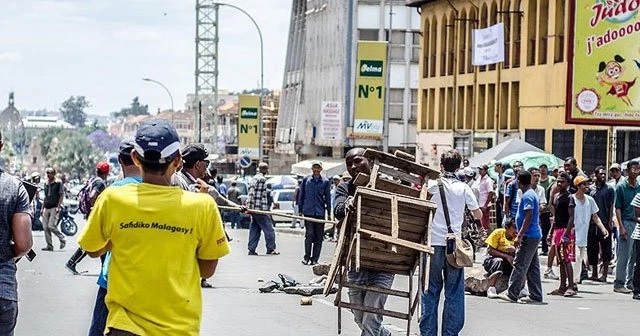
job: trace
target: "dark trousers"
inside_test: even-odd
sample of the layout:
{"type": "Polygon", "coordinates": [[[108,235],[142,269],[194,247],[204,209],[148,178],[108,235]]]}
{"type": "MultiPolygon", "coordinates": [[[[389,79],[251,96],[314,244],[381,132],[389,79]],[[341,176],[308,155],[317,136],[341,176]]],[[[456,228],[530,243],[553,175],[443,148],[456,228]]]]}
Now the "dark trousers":
{"type": "Polygon", "coordinates": [[[108,314],[108,310],[105,302],[105,298],[108,290],[100,286],[99,286],[97,294],[90,328],[89,332],[89,336],[103,336],[106,325],[107,318],[108,314]]]}
{"type": "Polygon", "coordinates": [[[0,299],[0,336],[13,336],[15,327],[17,322],[18,310],[18,303],[12,300],[0,299]]]}
{"type": "Polygon", "coordinates": [[[547,253],[549,252],[549,248],[546,237],[548,237],[551,227],[550,212],[544,212],[546,213],[541,213],[539,218],[540,220],[540,224],[542,231],[543,238],[542,239],[542,252],[546,254],[547,253]]]}
{"type": "Polygon", "coordinates": [[[496,217],[495,218],[496,228],[501,228],[503,227],[502,223],[503,215],[502,205],[504,201],[503,196],[499,196],[496,201],[495,208],[496,217]]]}
{"type": "Polygon", "coordinates": [[[640,240],[633,240],[634,244],[635,252],[635,264],[633,280],[634,294],[640,294],[640,240]]]}
{"type": "Polygon", "coordinates": [[[600,258],[604,261],[609,262],[611,261],[613,256],[612,249],[612,237],[613,235],[609,229],[609,236],[605,239],[603,236],[601,231],[595,224],[591,223],[589,228],[588,235],[587,255],[590,266],[597,266],[600,258]]]}
{"type": "Polygon", "coordinates": [[[522,240],[520,248],[517,251],[514,261],[513,270],[509,281],[508,294],[509,298],[514,301],[518,300],[519,295],[524,285],[524,280],[526,278],[531,300],[542,302],[543,298],[540,271],[540,266],[537,249],[541,239],[524,237],[522,240]]]}
{"type": "MultiPolygon", "coordinates": [[[[321,252],[324,235],[324,230],[325,224],[323,223],[307,222],[305,228],[305,251],[304,260],[309,260],[312,262],[318,262],[321,252]]],[[[311,216],[305,215],[305,217],[309,217],[319,219],[324,219],[324,216],[311,216]]]]}
{"type": "Polygon", "coordinates": [[[275,231],[271,219],[271,217],[266,215],[252,214],[252,221],[249,228],[248,251],[255,252],[259,242],[260,238],[262,232],[264,232],[267,253],[268,253],[276,249],[275,235],[275,231]]]}

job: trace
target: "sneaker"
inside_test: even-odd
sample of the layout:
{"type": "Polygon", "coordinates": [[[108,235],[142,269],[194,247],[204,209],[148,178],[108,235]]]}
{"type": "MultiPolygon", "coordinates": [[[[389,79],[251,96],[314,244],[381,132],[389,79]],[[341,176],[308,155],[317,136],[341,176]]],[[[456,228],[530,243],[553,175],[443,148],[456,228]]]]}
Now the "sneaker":
{"type": "Polygon", "coordinates": [[[625,287],[620,287],[618,288],[614,288],[614,292],[618,293],[627,294],[631,293],[633,291],[625,287]]]}
{"type": "Polygon", "coordinates": [[[300,262],[304,265],[310,265],[310,261],[308,260],[304,259],[300,262]]]}
{"type": "Polygon", "coordinates": [[[60,248],[61,250],[65,248],[66,244],[66,241],[62,240],[64,241],[60,241],[60,248]]]}
{"type": "Polygon", "coordinates": [[[559,277],[554,273],[552,269],[547,269],[544,274],[544,278],[546,279],[555,280],[559,280],[559,277]]]}
{"type": "Polygon", "coordinates": [[[487,296],[489,299],[493,299],[498,298],[498,296],[497,291],[495,287],[489,287],[487,291],[487,296]]]}
{"type": "Polygon", "coordinates": [[[201,279],[201,287],[204,288],[212,288],[213,286],[204,279],[201,279]]]}
{"type": "Polygon", "coordinates": [[[640,293],[635,293],[632,298],[635,300],[640,300],[640,293]]]}
{"type": "Polygon", "coordinates": [[[528,290],[528,288],[524,287],[519,294],[519,298],[524,298],[529,296],[530,294],[528,290]]]}
{"type": "Polygon", "coordinates": [[[43,251],[52,251],[54,250],[52,246],[48,246],[41,249],[43,251]]]}
{"type": "Polygon", "coordinates": [[[311,266],[317,265],[319,263],[315,261],[312,261],[308,264],[311,266]]]}
{"type": "Polygon", "coordinates": [[[69,271],[74,275],[80,275],[80,272],[77,271],[75,267],[76,265],[69,262],[67,262],[65,266],[65,268],[69,271]]]}
{"type": "Polygon", "coordinates": [[[258,254],[257,252],[249,250],[248,253],[249,256],[257,256],[258,254]]]}
{"type": "Polygon", "coordinates": [[[511,303],[515,303],[516,301],[512,299],[508,296],[507,291],[505,291],[501,293],[498,295],[499,300],[500,299],[511,303]]]}
{"type": "Polygon", "coordinates": [[[270,250],[272,251],[267,251],[266,254],[269,255],[280,255],[280,252],[279,252],[275,250],[270,250]]]}

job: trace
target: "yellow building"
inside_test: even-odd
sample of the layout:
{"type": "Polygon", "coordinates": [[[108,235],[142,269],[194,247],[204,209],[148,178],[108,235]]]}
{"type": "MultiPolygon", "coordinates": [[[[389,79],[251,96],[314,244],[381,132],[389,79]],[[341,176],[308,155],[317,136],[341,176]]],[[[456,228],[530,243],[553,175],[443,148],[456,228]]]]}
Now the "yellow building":
{"type": "Polygon", "coordinates": [[[565,110],[569,14],[569,0],[410,0],[406,4],[420,8],[422,34],[419,85],[418,142],[422,151],[422,161],[437,164],[440,151],[454,146],[467,157],[510,138],[520,138],[560,157],[574,156],[586,171],[615,160],[619,162],[640,156],[640,132],[631,128],[578,125],[565,124],[565,110]],[[474,67],[471,63],[472,29],[488,27],[500,22],[505,24],[505,62],[496,65],[474,67]]]}

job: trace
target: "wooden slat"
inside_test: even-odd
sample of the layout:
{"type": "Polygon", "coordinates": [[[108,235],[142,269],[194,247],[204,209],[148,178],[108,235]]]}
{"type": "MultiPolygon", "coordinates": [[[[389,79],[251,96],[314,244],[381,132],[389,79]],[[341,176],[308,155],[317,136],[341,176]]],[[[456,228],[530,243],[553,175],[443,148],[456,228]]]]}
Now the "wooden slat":
{"type": "MultiPolygon", "coordinates": [[[[398,238],[399,231],[398,210],[398,202],[397,197],[392,197],[391,202],[391,236],[394,238],[398,238]]],[[[394,245],[392,245],[391,250],[393,253],[397,253],[397,247],[394,245]]]]}
{"type": "MultiPolygon", "coordinates": [[[[378,251],[384,252],[385,251],[389,251],[391,244],[383,242],[371,240],[365,240],[361,242],[361,247],[363,250],[378,251]]],[[[415,258],[419,253],[418,251],[404,247],[398,245],[398,251],[395,255],[402,255],[406,257],[410,257],[415,258]]]]}
{"type": "Polygon", "coordinates": [[[373,239],[393,244],[402,246],[419,251],[427,253],[432,254],[434,253],[432,247],[412,242],[401,239],[393,238],[389,236],[372,231],[365,229],[360,228],[359,232],[368,236],[373,239]]]}
{"type": "Polygon", "coordinates": [[[413,183],[417,185],[422,185],[422,178],[417,176],[412,175],[396,168],[384,165],[380,165],[379,172],[399,179],[404,181],[413,183]]]}
{"type": "Polygon", "coordinates": [[[392,263],[374,261],[366,259],[361,259],[361,265],[362,269],[367,269],[398,274],[402,275],[406,275],[410,274],[411,269],[411,265],[406,265],[390,264],[392,263]]]}
{"type": "Polygon", "coordinates": [[[361,285],[353,283],[345,282],[342,286],[349,288],[361,289],[362,290],[380,293],[394,296],[406,298],[410,298],[410,293],[403,291],[396,290],[378,287],[376,286],[369,286],[361,285]]]}
{"type": "MultiPolygon", "coordinates": [[[[423,234],[429,224],[426,219],[421,219],[414,217],[408,216],[404,214],[399,214],[399,219],[400,230],[404,230],[406,231],[423,234]]],[[[389,211],[378,209],[368,208],[366,207],[362,209],[366,214],[364,221],[369,222],[376,225],[382,221],[388,220],[391,214],[389,211]],[[372,221],[368,220],[372,218],[372,221]]]]}
{"type": "Polygon", "coordinates": [[[360,199],[356,199],[357,203],[356,202],[357,212],[357,218],[354,236],[355,242],[356,243],[355,250],[356,257],[355,262],[356,271],[360,271],[360,247],[361,249],[360,242],[360,232],[362,216],[362,208],[361,204],[362,200],[360,199]]]}
{"type": "Polygon", "coordinates": [[[361,197],[367,199],[378,200],[382,201],[385,199],[390,199],[394,195],[398,196],[399,203],[401,203],[407,206],[418,209],[426,208],[430,208],[435,209],[436,205],[433,201],[427,200],[405,195],[397,195],[396,193],[388,192],[383,190],[367,188],[358,188],[355,197],[361,197]]]}
{"type": "MultiPolygon", "coordinates": [[[[394,263],[410,265],[412,264],[415,258],[415,255],[405,255],[397,253],[392,253],[389,248],[384,250],[374,249],[368,249],[361,245],[361,259],[378,260],[384,260],[390,263],[394,263]]],[[[398,247],[399,250],[401,247],[398,247]]]]}
{"type": "MultiPolygon", "coordinates": [[[[391,237],[391,228],[387,226],[383,227],[379,225],[372,225],[368,222],[364,222],[359,226],[362,228],[373,232],[391,237]]],[[[412,242],[421,242],[423,234],[406,231],[400,230],[398,239],[406,240],[412,242]]],[[[394,242],[388,242],[392,244],[394,242]]]]}
{"type": "Polygon", "coordinates": [[[414,162],[393,156],[393,155],[386,153],[370,149],[367,149],[364,154],[364,156],[370,159],[377,159],[379,162],[387,164],[421,176],[427,176],[432,179],[438,178],[440,174],[439,172],[427,166],[414,162]]]}
{"type": "MultiPolygon", "coordinates": [[[[404,206],[402,203],[399,203],[398,210],[401,219],[405,217],[409,217],[411,222],[415,224],[415,221],[423,219],[428,218],[431,211],[429,208],[425,208],[417,209],[404,206]]],[[[364,199],[363,204],[367,211],[374,210],[374,214],[377,216],[389,216],[391,210],[390,205],[386,202],[364,199]]]]}
{"type": "Polygon", "coordinates": [[[327,280],[325,284],[324,291],[324,295],[328,296],[332,287],[335,282],[339,267],[345,253],[345,249],[349,247],[345,245],[349,238],[346,233],[346,229],[348,225],[346,224],[349,220],[349,212],[346,216],[343,220],[339,230],[338,240],[328,275],[327,280]]]}
{"type": "Polygon", "coordinates": [[[374,164],[373,168],[371,169],[370,176],[369,184],[368,184],[370,187],[375,189],[378,181],[378,176],[379,164],[374,164]]]}
{"type": "Polygon", "coordinates": [[[393,155],[399,158],[414,162],[416,161],[416,159],[415,155],[410,154],[406,152],[398,150],[396,150],[393,155]]]}
{"type": "Polygon", "coordinates": [[[397,194],[409,196],[419,198],[421,192],[417,190],[410,187],[399,184],[386,180],[378,178],[375,185],[375,189],[386,191],[397,194]]]}
{"type": "Polygon", "coordinates": [[[370,176],[366,174],[362,173],[359,173],[356,177],[353,182],[354,185],[359,186],[365,186],[369,183],[370,179],[370,176]]]}
{"type": "Polygon", "coordinates": [[[392,317],[404,320],[408,320],[409,316],[408,314],[382,309],[362,306],[349,303],[345,302],[340,302],[338,307],[341,307],[353,310],[362,311],[374,314],[392,317]]]}

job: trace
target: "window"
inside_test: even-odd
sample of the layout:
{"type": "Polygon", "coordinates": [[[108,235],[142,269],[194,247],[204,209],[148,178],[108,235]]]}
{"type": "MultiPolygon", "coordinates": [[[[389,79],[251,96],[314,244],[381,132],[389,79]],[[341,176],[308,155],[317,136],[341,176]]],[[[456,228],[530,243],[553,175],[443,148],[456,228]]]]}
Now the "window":
{"type": "Polygon", "coordinates": [[[358,30],[359,34],[359,40],[366,41],[377,41],[378,39],[378,30],[376,29],[360,29],[358,30]]]}
{"type": "Polygon", "coordinates": [[[412,34],[413,44],[412,42],[411,61],[413,62],[417,62],[419,61],[420,53],[420,41],[421,35],[419,31],[417,32],[413,31],[412,34]]]}
{"type": "Polygon", "coordinates": [[[389,120],[403,120],[403,103],[404,89],[389,89],[389,120]]]}
{"type": "Polygon", "coordinates": [[[418,100],[418,90],[416,89],[411,89],[411,103],[410,116],[409,120],[417,120],[418,100]]]}
{"type": "Polygon", "coordinates": [[[457,151],[464,157],[469,157],[471,153],[470,147],[471,143],[470,138],[468,137],[455,137],[454,140],[454,146],[457,151]]]}
{"type": "Polygon", "coordinates": [[[585,173],[590,174],[597,166],[601,165],[606,166],[607,164],[606,159],[608,130],[585,130],[583,134],[583,145],[582,164],[582,168],[585,173]]]}
{"type": "MultiPolygon", "coordinates": [[[[405,38],[406,36],[405,31],[401,31],[393,30],[391,36],[389,43],[390,51],[390,59],[393,61],[405,61],[405,38]]],[[[389,41],[388,36],[387,34],[387,38],[389,41]]],[[[386,32],[388,35],[388,30],[386,32]]]]}
{"type": "Polygon", "coordinates": [[[553,130],[552,149],[552,153],[558,157],[564,159],[570,156],[574,156],[574,144],[575,134],[574,130],[553,130]]]}
{"type": "Polygon", "coordinates": [[[525,132],[525,142],[526,142],[540,149],[545,150],[545,130],[543,129],[526,129],[525,132]]]}
{"type": "Polygon", "coordinates": [[[616,136],[616,161],[619,163],[640,157],[640,132],[636,131],[617,131],[616,136]]]}

